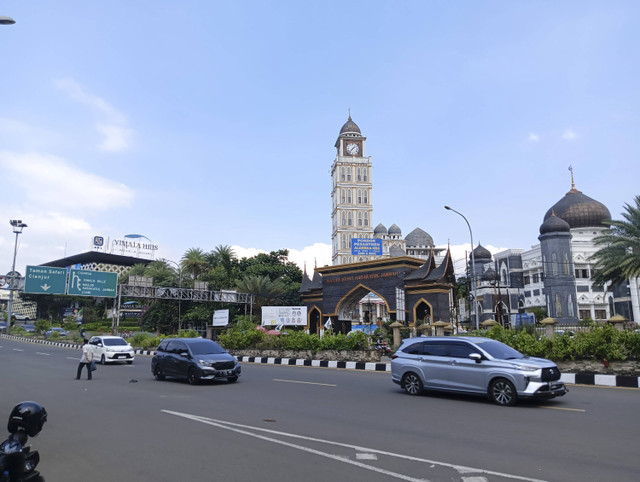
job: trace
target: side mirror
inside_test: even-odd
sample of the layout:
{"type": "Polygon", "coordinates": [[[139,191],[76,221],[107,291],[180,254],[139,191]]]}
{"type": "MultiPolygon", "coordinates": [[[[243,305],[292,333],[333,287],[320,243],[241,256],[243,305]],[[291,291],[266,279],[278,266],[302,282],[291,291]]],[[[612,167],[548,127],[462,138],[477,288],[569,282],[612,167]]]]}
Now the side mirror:
{"type": "Polygon", "coordinates": [[[189,353],[186,351],[184,351],[179,353],[180,355],[181,356],[189,358],[189,353]]]}
{"type": "Polygon", "coordinates": [[[482,356],[478,353],[472,353],[467,357],[473,360],[477,363],[480,363],[482,359],[482,356]]]}
{"type": "Polygon", "coordinates": [[[103,344],[99,342],[98,344],[97,342],[97,346],[99,347],[102,347],[103,345],[103,344]]]}

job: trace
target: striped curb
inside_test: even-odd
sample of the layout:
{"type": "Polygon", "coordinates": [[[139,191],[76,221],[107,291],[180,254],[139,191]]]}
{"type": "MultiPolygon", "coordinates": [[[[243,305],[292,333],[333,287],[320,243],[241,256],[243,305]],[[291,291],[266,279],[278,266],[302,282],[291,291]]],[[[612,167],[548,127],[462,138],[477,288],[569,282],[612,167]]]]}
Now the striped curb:
{"type": "MultiPolygon", "coordinates": [[[[371,371],[384,372],[391,372],[391,365],[387,363],[336,361],[303,359],[287,358],[235,356],[239,362],[292,366],[302,366],[371,371]]],[[[579,372],[577,373],[561,373],[561,381],[566,384],[577,385],[587,385],[632,388],[640,388],[640,376],[600,374],[579,372]]],[[[0,338],[4,338],[34,343],[57,346],[67,348],[82,349],[82,344],[66,343],[0,334],[0,338]]],[[[134,350],[135,355],[154,356],[155,350],[134,350]]]]}

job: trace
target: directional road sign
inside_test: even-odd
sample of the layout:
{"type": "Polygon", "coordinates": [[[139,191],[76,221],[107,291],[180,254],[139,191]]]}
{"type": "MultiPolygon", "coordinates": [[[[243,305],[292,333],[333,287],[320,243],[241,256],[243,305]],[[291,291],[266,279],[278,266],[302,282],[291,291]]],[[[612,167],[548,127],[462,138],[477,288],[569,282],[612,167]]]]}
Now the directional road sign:
{"type": "Polygon", "coordinates": [[[62,268],[42,266],[27,266],[24,291],[27,293],[42,294],[66,294],[67,280],[67,272],[66,268],[62,268]]]}
{"type": "Polygon", "coordinates": [[[117,291],[117,279],[118,275],[115,273],[84,270],[78,270],[72,269],[69,274],[68,289],[68,294],[73,295],[99,297],[116,297],[117,291]]]}

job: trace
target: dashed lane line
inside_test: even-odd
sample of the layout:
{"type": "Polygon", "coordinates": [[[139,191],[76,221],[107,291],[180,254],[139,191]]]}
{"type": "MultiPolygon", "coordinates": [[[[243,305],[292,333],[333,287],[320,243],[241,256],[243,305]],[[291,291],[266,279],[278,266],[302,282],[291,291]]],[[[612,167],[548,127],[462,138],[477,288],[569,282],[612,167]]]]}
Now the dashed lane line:
{"type": "Polygon", "coordinates": [[[273,381],[278,382],[290,383],[303,384],[315,385],[324,386],[336,387],[338,385],[334,384],[333,384],[313,382],[294,380],[284,379],[274,378],[273,381]]]}

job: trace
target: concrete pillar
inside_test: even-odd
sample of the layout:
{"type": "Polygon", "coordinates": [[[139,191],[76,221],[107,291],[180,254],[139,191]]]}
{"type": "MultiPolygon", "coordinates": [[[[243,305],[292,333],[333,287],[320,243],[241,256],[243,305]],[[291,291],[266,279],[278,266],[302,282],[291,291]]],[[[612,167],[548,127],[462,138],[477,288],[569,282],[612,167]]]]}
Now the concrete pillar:
{"type": "Polygon", "coordinates": [[[540,322],[544,327],[545,325],[545,336],[549,338],[553,337],[555,333],[554,326],[557,322],[558,321],[550,317],[547,317],[540,322]]]}
{"type": "Polygon", "coordinates": [[[608,324],[609,323],[616,327],[619,331],[623,331],[625,322],[629,320],[620,315],[615,315],[608,320],[608,324]]]}
{"type": "Polygon", "coordinates": [[[392,328],[393,334],[393,345],[394,349],[396,349],[400,346],[401,342],[400,328],[404,327],[404,326],[401,322],[396,321],[389,326],[392,328]]]}

